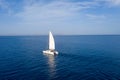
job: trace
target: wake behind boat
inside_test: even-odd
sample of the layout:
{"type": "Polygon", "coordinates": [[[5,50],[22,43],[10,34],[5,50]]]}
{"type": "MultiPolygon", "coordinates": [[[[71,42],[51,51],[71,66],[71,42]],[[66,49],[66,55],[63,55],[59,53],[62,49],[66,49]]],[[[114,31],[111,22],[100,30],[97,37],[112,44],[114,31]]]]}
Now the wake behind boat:
{"type": "Polygon", "coordinates": [[[46,54],[50,54],[55,55],[59,53],[56,51],[55,50],[55,41],[53,36],[51,32],[49,32],[49,49],[42,52],[46,54]]]}

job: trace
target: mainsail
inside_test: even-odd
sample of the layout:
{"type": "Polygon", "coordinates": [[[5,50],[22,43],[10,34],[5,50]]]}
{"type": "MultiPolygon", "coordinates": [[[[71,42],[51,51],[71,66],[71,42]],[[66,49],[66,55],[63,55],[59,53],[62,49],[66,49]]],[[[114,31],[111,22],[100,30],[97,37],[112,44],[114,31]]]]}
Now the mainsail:
{"type": "Polygon", "coordinates": [[[51,32],[49,32],[49,48],[50,50],[54,50],[55,48],[55,43],[54,38],[51,32]]]}

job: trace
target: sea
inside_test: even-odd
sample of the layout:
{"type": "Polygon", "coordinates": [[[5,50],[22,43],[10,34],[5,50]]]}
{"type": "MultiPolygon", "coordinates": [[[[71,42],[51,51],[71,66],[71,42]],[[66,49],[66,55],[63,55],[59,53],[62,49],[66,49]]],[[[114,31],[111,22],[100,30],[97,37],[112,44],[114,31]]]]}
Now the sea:
{"type": "Polygon", "coordinates": [[[120,35],[71,35],[57,36],[57,35],[53,37],[55,37],[56,49],[59,53],[57,56],[43,54],[42,50],[47,50],[48,48],[48,36],[0,36],[0,80],[120,80],[120,35]]]}

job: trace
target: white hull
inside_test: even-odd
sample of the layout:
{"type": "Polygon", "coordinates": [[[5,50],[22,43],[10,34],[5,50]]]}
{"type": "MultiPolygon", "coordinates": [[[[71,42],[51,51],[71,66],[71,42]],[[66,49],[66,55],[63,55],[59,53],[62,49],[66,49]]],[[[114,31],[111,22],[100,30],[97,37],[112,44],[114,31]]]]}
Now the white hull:
{"type": "Polygon", "coordinates": [[[46,54],[56,55],[59,53],[56,51],[46,50],[42,52],[46,54]]]}

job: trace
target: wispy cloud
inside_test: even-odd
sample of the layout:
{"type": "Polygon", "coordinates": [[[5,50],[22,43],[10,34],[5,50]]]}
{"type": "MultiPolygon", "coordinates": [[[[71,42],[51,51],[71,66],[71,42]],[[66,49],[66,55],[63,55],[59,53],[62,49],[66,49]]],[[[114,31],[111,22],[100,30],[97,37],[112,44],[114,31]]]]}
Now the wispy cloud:
{"type": "Polygon", "coordinates": [[[105,15],[101,15],[91,14],[86,14],[86,15],[89,19],[96,20],[101,20],[102,18],[102,20],[106,18],[106,16],[105,15]]]}
{"type": "Polygon", "coordinates": [[[43,20],[41,21],[46,20],[53,20],[60,19],[64,19],[75,16],[79,14],[80,14],[81,10],[87,9],[92,7],[97,3],[93,2],[77,2],[61,1],[53,1],[45,4],[40,2],[28,2],[27,5],[26,4],[23,8],[23,11],[16,14],[16,16],[22,18],[24,20],[28,21],[33,20],[31,21],[36,20],[36,21],[39,20],[43,20]]]}
{"type": "Polygon", "coordinates": [[[102,2],[108,6],[120,6],[120,0],[94,0],[99,3],[102,2]]]}
{"type": "Polygon", "coordinates": [[[120,0],[109,0],[110,3],[117,6],[119,5],[120,7],[120,0]]]}
{"type": "Polygon", "coordinates": [[[2,0],[0,0],[0,8],[4,8],[4,9],[9,7],[7,6],[6,6],[5,2],[2,0]]]}
{"type": "Polygon", "coordinates": [[[7,12],[7,14],[10,14],[12,10],[11,11],[9,3],[4,0],[0,0],[0,8],[5,12],[7,12]]]}

